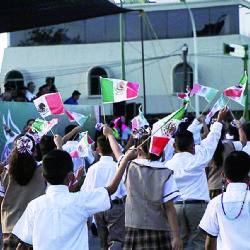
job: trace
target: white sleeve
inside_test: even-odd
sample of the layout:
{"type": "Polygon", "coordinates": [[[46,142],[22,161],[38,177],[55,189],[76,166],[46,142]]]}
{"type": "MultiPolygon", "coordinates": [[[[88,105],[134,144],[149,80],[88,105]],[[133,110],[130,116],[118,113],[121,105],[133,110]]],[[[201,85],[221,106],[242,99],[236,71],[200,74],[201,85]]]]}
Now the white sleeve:
{"type": "Polygon", "coordinates": [[[195,144],[200,144],[201,142],[201,130],[203,126],[203,124],[201,123],[196,119],[195,118],[191,124],[187,129],[189,131],[193,133],[194,141],[195,144]]]}
{"type": "Polygon", "coordinates": [[[243,146],[241,142],[239,141],[231,141],[233,144],[236,152],[237,151],[241,151],[243,148],[243,146]]]}
{"type": "Polygon", "coordinates": [[[23,214],[14,227],[12,233],[17,236],[20,240],[31,245],[34,243],[32,243],[33,229],[34,225],[33,223],[35,219],[33,215],[32,210],[30,205],[29,203],[26,209],[23,214]]]}
{"type": "Polygon", "coordinates": [[[103,188],[97,188],[88,192],[82,191],[80,191],[82,196],[81,202],[82,200],[83,204],[83,207],[86,207],[88,213],[88,217],[90,217],[95,214],[99,212],[102,212],[107,210],[110,209],[111,205],[110,197],[108,193],[107,189],[102,187],[103,188]]]}
{"type": "Polygon", "coordinates": [[[164,183],[163,190],[163,203],[167,203],[166,202],[175,198],[180,195],[180,193],[177,187],[177,185],[174,179],[173,175],[171,175],[169,179],[164,183]]]}
{"type": "Polygon", "coordinates": [[[199,227],[203,230],[208,234],[214,236],[218,236],[219,232],[218,217],[217,218],[216,208],[216,204],[215,199],[214,199],[210,201],[202,218],[200,222],[199,227]]]}
{"type": "Polygon", "coordinates": [[[196,161],[196,166],[206,166],[212,158],[215,151],[217,147],[219,139],[220,139],[221,135],[222,124],[218,122],[215,122],[211,128],[211,130],[207,137],[201,141],[201,143],[199,151],[195,153],[196,161]]]}
{"type": "Polygon", "coordinates": [[[5,191],[2,185],[0,183],[0,197],[4,197],[5,193],[5,191]]]}

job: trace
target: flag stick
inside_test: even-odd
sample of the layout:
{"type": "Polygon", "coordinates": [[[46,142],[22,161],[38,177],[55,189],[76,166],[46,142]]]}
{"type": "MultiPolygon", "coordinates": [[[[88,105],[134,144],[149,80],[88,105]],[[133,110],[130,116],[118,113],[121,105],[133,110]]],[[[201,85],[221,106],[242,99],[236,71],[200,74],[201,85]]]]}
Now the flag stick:
{"type": "Polygon", "coordinates": [[[229,106],[228,105],[231,100],[231,99],[230,97],[225,106],[229,106]]]}
{"type": "Polygon", "coordinates": [[[236,119],[233,113],[229,107],[229,111],[234,120],[236,120],[236,119]]]}
{"type": "MultiPolygon", "coordinates": [[[[201,114],[202,115],[205,113],[209,106],[210,106],[211,102],[209,102],[204,109],[201,114]]],[[[218,91],[214,97],[214,99],[217,95],[218,93],[218,91]]]]}
{"type": "Polygon", "coordinates": [[[106,119],[105,114],[104,103],[102,101],[103,112],[104,120],[105,125],[106,123],[106,119]]]}

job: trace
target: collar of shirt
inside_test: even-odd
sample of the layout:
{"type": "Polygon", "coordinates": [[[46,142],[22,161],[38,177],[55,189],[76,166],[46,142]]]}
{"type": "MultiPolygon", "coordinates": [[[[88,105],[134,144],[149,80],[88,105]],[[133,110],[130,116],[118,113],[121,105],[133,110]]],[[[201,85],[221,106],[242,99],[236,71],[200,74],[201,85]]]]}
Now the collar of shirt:
{"type": "Polygon", "coordinates": [[[68,193],[69,191],[67,186],[65,185],[49,185],[46,191],[46,195],[47,194],[58,192],[66,192],[68,193]]]}
{"type": "Polygon", "coordinates": [[[247,184],[245,183],[229,183],[226,190],[227,192],[238,191],[245,191],[247,187],[247,184]]]}
{"type": "Polygon", "coordinates": [[[147,159],[136,159],[132,161],[134,161],[134,162],[141,165],[150,166],[156,168],[166,168],[161,162],[155,161],[151,161],[147,159]]]}
{"type": "Polygon", "coordinates": [[[185,157],[185,159],[191,157],[195,156],[189,152],[179,152],[177,153],[172,157],[175,159],[181,158],[185,157]]]}
{"type": "Polygon", "coordinates": [[[101,162],[113,162],[113,157],[111,156],[101,156],[100,160],[98,161],[101,162]]]}

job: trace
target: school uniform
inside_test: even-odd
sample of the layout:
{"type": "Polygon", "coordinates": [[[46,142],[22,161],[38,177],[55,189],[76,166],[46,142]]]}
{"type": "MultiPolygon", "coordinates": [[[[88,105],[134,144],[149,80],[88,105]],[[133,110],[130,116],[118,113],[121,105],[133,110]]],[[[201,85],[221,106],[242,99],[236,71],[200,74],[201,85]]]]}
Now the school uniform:
{"type": "Polygon", "coordinates": [[[205,213],[199,225],[200,228],[210,235],[217,237],[217,250],[249,250],[250,248],[249,242],[250,236],[250,227],[249,229],[250,221],[250,190],[246,191],[247,185],[244,183],[229,183],[226,191],[223,195],[223,200],[224,212],[222,205],[222,195],[220,195],[211,200],[208,205],[205,213]],[[246,194],[246,199],[239,217],[235,219],[235,218],[239,213],[246,194]],[[224,211],[226,214],[225,216],[224,211]]]}
{"type": "Polygon", "coordinates": [[[172,171],[168,169],[162,164],[156,161],[150,161],[146,159],[136,159],[129,163],[126,171],[125,184],[127,188],[127,197],[125,207],[125,221],[126,231],[125,244],[123,250],[136,249],[171,249],[170,230],[165,210],[163,204],[173,199],[179,195],[179,192],[172,175],[172,171]]]}
{"type": "Polygon", "coordinates": [[[180,228],[182,240],[183,240],[184,246],[188,244],[189,234],[191,237],[194,249],[203,249],[205,241],[205,234],[198,229],[199,222],[205,211],[207,203],[210,200],[205,170],[214,153],[221,135],[222,123],[217,122],[212,125],[211,131],[206,139],[202,140],[201,144],[195,154],[192,154],[188,152],[184,152],[176,153],[171,160],[164,165],[173,171],[176,183],[181,195],[174,200],[180,228]]]}
{"type": "MultiPolygon", "coordinates": [[[[115,243],[117,247],[116,249],[121,249],[124,242],[125,236],[125,210],[123,202],[123,197],[125,197],[127,193],[126,189],[124,185],[123,181],[121,181],[116,192],[111,196],[111,201],[112,205],[110,209],[106,211],[95,214],[95,219],[97,227],[98,235],[100,240],[100,244],[102,249],[108,249],[109,245],[113,242],[115,243]]],[[[83,185],[80,190],[90,191],[100,187],[104,187],[110,184],[118,169],[117,163],[113,161],[113,157],[109,156],[101,156],[100,160],[94,164],[89,168],[83,185]]]]}
{"type": "Polygon", "coordinates": [[[33,245],[34,250],[45,250],[49,249],[51,250],[66,249],[77,250],[81,249],[88,250],[88,238],[87,219],[94,214],[109,209],[111,205],[109,196],[106,188],[99,188],[89,192],[80,191],[75,193],[70,193],[66,185],[50,185],[45,194],[30,202],[22,216],[15,226],[12,233],[25,243],[33,245]]]}

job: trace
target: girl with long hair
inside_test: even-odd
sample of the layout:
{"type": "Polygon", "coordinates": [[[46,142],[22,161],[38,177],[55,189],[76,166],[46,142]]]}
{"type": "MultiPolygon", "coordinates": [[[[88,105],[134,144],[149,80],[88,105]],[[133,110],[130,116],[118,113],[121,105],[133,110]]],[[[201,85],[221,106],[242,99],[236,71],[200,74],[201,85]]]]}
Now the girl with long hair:
{"type": "Polygon", "coordinates": [[[1,218],[3,237],[3,249],[16,249],[18,244],[18,240],[15,236],[11,234],[14,226],[23,213],[30,201],[45,193],[46,184],[45,183],[41,176],[42,171],[39,165],[38,167],[34,156],[36,147],[34,139],[29,134],[20,134],[15,140],[13,146],[12,154],[9,161],[9,165],[5,166],[1,176],[1,183],[5,191],[4,199],[1,205],[1,218]]]}

